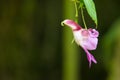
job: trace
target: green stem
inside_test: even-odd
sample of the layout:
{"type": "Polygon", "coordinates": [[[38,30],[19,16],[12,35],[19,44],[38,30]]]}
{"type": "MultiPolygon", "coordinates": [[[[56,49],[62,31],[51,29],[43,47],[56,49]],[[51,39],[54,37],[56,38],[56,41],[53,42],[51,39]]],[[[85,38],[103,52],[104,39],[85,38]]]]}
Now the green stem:
{"type": "MultiPolygon", "coordinates": [[[[81,56],[78,56],[80,52],[78,52],[78,45],[77,47],[75,43],[71,45],[70,43],[72,38],[73,40],[73,35],[70,34],[72,34],[70,29],[64,28],[63,31],[63,37],[62,39],[63,43],[62,47],[63,51],[62,49],[63,53],[63,79],[61,80],[80,80],[79,77],[80,77],[78,73],[80,72],[78,72],[80,68],[79,67],[78,62],[80,65],[79,58],[81,56]]],[[[64,18],[76,19],[75,18],[75,16],[78,16],[74,14],[75,9],[74,6],[75,8],[74,2],[70,4],[69,1],[71,0],[63,0],[64,2],[63,1],[64,5],[63,3],[64,8],[63,6],[64,14],[64,18]]],[[[78,10],[76,9],[77,11],[76,12],[78,13],[78,10]]],[[[77,6],[77,5],[75,2],[76,6],[77,6]]],[[[77,17],[76,20],[77,22],[77,17]]]]}
{"type": "Polygon", "coordinates": [[[87,28],[85,21],[85,20],[83,12],[83,8],[81,6],[81,12],[82,18],[85,28],[86,30],[87,28]]]}
{"type": "Polygon", "coordinates": [[[78,9],[77,4],[77,0],[74,0],[75,8],[75,18],[76,16],[75,20],[78,24],[78,9]]]}

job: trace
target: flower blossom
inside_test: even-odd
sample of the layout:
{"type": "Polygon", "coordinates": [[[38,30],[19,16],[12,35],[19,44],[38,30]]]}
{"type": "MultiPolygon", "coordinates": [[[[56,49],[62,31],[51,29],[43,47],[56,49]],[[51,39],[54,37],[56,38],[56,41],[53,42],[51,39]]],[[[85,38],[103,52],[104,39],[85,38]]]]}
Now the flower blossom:
{"type": "Polygon", "coordinates": [[[89,67],[91,67],[91,63],[94,62],[96,65],[97,62],[93,55],[87,50],[95,50],[97,47],[98,42],[98,38],[97,37],[99,36],[99,32],[94,29],[90,28],[91,29],[85,29],[83,28],[78,24],[71,20],[67,19],[68,20],[64,20],[62,23],[68,26],[72,29],[74,37],[75,42],[80,46],[82,47],[85,52],[86,53],[89,64],[89,67]]]}

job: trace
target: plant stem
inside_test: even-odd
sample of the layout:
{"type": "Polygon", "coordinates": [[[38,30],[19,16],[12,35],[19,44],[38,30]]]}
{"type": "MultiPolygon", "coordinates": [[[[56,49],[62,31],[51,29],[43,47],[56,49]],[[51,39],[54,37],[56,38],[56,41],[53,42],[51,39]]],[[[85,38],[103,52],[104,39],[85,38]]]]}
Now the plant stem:
{"type": "Polygon", "coordinates": [[[87,28],[85,21],[85,20],[83,12],[83,8],[81,6],[81,12],[82,18],[85,28],[86,30],[87,28]]]}
{"type": "Polygon", "coordinates": [[[75,20],[78,24],[78,9],[77,4],[77,0],[74,0],[75,8],[75,20]]]}
{"type": "MultiPolygon", "coordinates": [[[[79,78],[79,76],[78,72],[80,68],[79,67],[78,62],[80,65],[79,58],[78,54],[79,56],[78,51],[78,46],[76,46],[75,42],[74,44],[70,44],[70,43],[73,38],[73,37],[72,33],[70,29],[64,28],[63,31],[63,36],[62,41],[63,41],[62,45],[63,43],[62,47],[63,51],[62,49],[63,53],[63,69],[62,73],[63,71],[63,76],[62,80],[81,80],[77,78],[79,78]]],[[[75,16],[78,17],[77,14],[76,16],[74,12],[75,10],[74,6],[75,8],[74,1],[73,3],[69,3],[70,0],[64,0],[64,5],[63,3],[64,8],[63,6],[64,14],[64,18],[76,19],[76,21],[79,19],[75,18],[75,16]]],[[[78,12],[78,10],[76,9],[77,10],[76,15],[78,12]]],[[[77,4],[75,3],[76,4],[76,8],[77,8],[77,4]]]]}

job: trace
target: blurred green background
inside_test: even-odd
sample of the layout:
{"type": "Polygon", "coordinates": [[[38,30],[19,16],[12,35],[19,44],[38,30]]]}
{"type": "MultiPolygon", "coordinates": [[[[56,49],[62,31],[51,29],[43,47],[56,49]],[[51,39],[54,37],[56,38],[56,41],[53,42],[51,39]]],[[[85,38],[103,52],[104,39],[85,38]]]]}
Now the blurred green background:
{"type": "MultiPolygon", "coordinates": [[[[120,80],[120,4],[120,0],[94,0],[96,7],[98,18],[98,24],[99,22],[98,31],[100,32],[98,48],[95,51],[91,51],[97,60],[99,64],[93,65],[89,70],[87,58],[84,51],[78,46],[75,43],[71,44],[73,38],[72,33],[70,29],[66,27],[61,27],[61,21],[67,18],[74,19],[74,3],[70,0],[0,0],[0,80],[120,80]]],[[[87,25],[94,28],[94,24],[88,15],[85,10],[85,17],[87,25]]],[[[82,27],[83,25],[80,15],[79,17],[79,22],[82,27]]]]}

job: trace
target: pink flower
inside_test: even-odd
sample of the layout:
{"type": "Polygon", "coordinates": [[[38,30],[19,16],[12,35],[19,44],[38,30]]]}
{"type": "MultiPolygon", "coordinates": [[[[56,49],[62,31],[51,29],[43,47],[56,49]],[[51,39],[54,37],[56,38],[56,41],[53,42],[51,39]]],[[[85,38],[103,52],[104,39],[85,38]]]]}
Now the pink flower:
{"type": "Polygon", "coordinates": [[[66,21],[65,19],[62,23],[68,26],[72,29],[75,41],[79,46],[81,46],[86,53],[88,61],[89,61],[89,67],[91,67],[91,64],[92,62],[97,63],[96,59],[94,57],[88,50],[95,50],[97,47],[98,42],[98,38],[97,37],[99,36],[99,32],[94,29],[90,28],[91,29],[84,29],[79,25],[73,21],[68,19],[66,21]]]}

